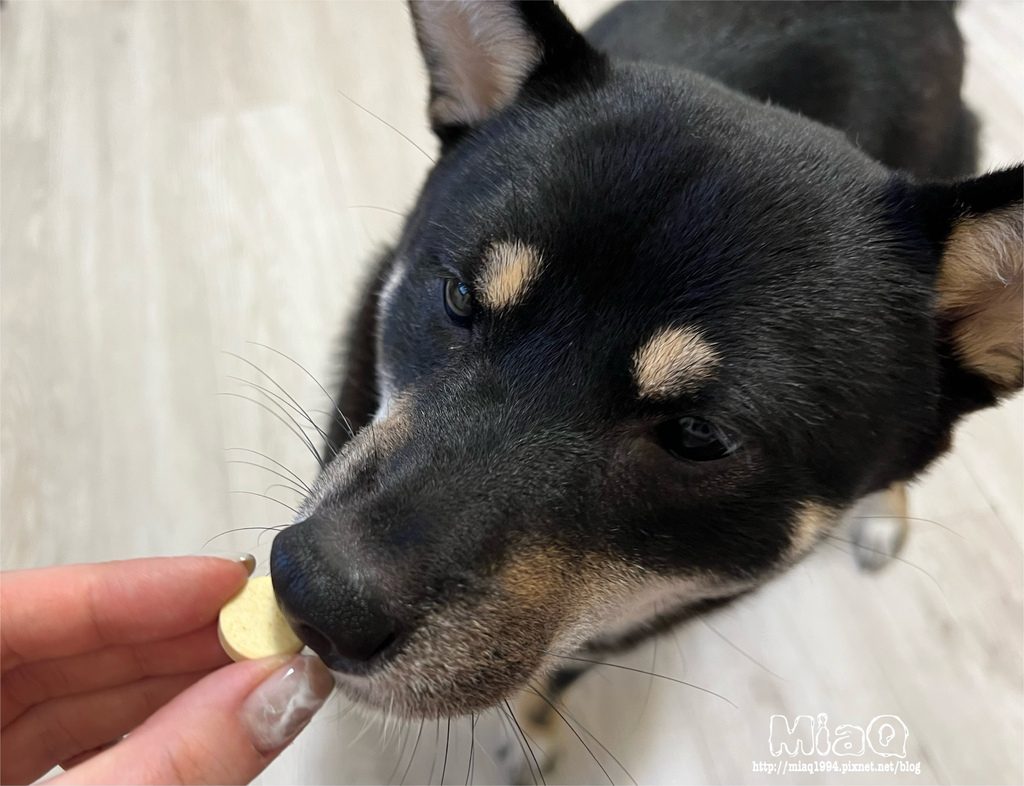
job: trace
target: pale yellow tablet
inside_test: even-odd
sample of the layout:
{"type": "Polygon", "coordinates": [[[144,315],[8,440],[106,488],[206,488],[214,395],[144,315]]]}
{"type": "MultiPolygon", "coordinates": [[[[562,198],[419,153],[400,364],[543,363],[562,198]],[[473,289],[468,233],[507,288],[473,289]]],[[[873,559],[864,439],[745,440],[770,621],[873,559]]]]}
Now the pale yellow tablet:
{"type": "Polygon", "coordinates": [[[221,646],[234,661],[256,659],[273,655],[296,653],[303,649],[303,644],[293,632],[279,610],[273,590],[271,576],[250,578],[245,586],[223,606],[220,612],[218,630],[221,646]]]}

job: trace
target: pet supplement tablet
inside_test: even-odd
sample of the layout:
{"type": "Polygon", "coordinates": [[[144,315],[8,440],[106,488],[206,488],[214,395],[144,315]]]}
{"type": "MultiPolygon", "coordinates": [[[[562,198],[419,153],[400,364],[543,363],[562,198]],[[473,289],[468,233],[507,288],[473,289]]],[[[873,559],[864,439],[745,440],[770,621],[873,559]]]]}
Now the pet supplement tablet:
{"type": "Polygon", "coordinates": [[[221,645],[234,662],[282,654],[298,653],[304,646],[291,629],[279,610],[274,593],[270,576],[251,578],[243,588],[224,605],[219,614],[218,632],[221,645]]]}

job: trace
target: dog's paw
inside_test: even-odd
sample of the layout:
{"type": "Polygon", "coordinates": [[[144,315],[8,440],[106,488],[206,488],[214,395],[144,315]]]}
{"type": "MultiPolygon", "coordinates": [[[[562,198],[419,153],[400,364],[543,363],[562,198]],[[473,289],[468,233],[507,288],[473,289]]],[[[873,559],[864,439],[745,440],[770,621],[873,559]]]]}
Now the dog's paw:
{"type": "Polygon", "coordinates": [[[877,571],[891,562],[899,553],[906,541],[909,527],[906,520],[888,517],[862,518],[853,525],[852,537],[856,562],[864,570],[877,571]]]}
{"type": "Polygon", "coordinates": [[[907,511],[906,490],[902,484],[898,484],[889,489],[866,498],[853,512],[850,533],[857,564],[864,570],[876,571],[889,564],[901,552],[909,533],[909,522],[906,516],[907,511]]]}
{"type": "Polygon", "coordinates": [[[497,762],[507,783],[519,786],[539,783],[553,771],[567,743],[564,725],[546,701],[534,693],[524,692],[514,704],[513,711],[518,727],[506,718],[508,737],[499,748],[497,762]]]}

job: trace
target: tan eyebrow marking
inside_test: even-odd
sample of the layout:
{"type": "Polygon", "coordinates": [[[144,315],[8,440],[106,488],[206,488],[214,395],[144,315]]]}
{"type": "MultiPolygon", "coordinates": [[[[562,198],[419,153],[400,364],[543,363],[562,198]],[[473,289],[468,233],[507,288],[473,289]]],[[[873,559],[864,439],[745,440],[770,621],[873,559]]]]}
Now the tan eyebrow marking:
{"type": "Polygon", "coordinates": [[[718,362],[717,354],[711,345],[694,328],[666,328],[656,334],[633,354],[633,371],[640,398],[668,399],[678,395],[696,382],[708,377],[718,362]]]}
{"type": "Polygon", "coordinates": [[[542,259],[536,249],[521,242],[498,242],[488,251],[484,268],[480,278],[480,299],[485,306],[497,310],[512,306],[523,297],[528,287],[539,271],[542,259]]]}

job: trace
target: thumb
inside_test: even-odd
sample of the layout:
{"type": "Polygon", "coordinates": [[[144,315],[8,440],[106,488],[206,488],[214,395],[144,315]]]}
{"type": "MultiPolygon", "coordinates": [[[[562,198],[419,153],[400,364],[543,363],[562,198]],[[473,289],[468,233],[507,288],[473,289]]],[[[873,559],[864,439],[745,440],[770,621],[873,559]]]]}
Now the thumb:
{"type": "Polygon", "coordinates": [[[212,673],[165,706],[118,744],[52,780],[48,783],[113,784],[178,784],[247,783],[257,776],[297,735],[329,697],[335,684],[332,675],[318,658],[302,655],[273,657],[230,665],[212,673]]]}

